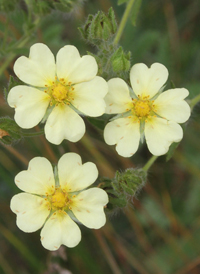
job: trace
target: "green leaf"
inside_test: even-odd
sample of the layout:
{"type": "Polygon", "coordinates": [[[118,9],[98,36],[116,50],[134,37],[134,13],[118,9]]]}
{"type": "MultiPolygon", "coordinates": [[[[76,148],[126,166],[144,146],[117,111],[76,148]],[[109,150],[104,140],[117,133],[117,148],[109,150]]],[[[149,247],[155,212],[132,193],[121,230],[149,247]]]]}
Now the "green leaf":
{"type": "Polygon", "coordinates": [[[131,21],[134,26],[136,26],[136,22],[139,11],[141,6],[142,0],[136,0],[136,1],[133,6],[131,16],[131,21]]]}
{"type": "Polygon", "coordinates": [[[124,3],[128,2],[128,0],[118,0],[118,3],[116,4],[120,5],[124,3]]]}

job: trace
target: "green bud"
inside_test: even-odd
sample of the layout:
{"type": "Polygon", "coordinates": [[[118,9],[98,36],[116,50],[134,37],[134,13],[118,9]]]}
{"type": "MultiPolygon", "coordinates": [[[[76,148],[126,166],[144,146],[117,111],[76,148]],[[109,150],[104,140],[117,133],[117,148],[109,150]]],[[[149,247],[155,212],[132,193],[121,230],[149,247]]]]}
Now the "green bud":
{"type": "Polygon", "coordinates": [[[93,15],[89,15],[84,26],[82,28],[78,28],[81,33],[83,38],[87,40],[92,44],[94,44],[98,47],[100,46],[99,43],[111,40],[111,39],[116,32],[117,30],[117,25],[114,12],[112,8],[110,8],[107,15],[104,12],[100,11],[94,16],[93,15]]]}
{"type": "Polygon", "coordinates": [[[111,61],[112,67],[114,72],[128,71],[130,68],[130,64],[131,52],[127,52],[129,53],[125,54],[122,47],[119,47],[114,53],[111,57],[111,61]]]}
{"type": "Polygon", "coordinates": [[[1,142],[6,145],[10,145],[17,142],[22,139],[23,135],[22,134],[21,128],[17,125],[15,121],[9,117],[1,117],[0,120],[0,142],[1,142]]]}
{"type": "Polygon", "coordinates": [[[114,189],[119,193],[124,193],[127,195],[135,196],[145,184],[146,182],[146,172],[141,169],[136,169],[130,168],[132,169],[128,169],[124,172],[121,172],[117,171],[114,179],[112,183],[114,189]]]}
{"type": "Polygon", "coordinates": [[[136,196],[145,184],[146,183],[146,179],[147,173],[141,169],[135,169],[131,168],[126,170],[122,172],[117,171],[115,176],[113,179],[103,178],[102,177],[101,182],[98,186],[103,189],[107,192],[109,198],[109,202],[107,206],[107,212],[111,212],[117,209],[126,207],[128,205],[131,200],[130,198],[136,196]]]}

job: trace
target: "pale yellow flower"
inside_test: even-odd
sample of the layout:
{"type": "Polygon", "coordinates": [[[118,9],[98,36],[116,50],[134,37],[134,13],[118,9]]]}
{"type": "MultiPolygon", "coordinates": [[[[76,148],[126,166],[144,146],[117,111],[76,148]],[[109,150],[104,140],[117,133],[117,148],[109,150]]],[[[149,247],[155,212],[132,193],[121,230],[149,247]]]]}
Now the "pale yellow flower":
{"type": "Polygon", "coordinates": [[[85,132],[85,125],[83,120],[79,114],[95,117],[100,116],[105,113],[105,105],[104,98],[108,89],[106,81],[103,78],[96,76],[98,69],[96,61],[94,57],[87,55],[81,57],[76,47],[69,45],[65,46],[58,51],[56,58],[56,63],[54,56],[48,47],[41,43],[36,43],[30,49],[30,53],[29,58],[23,56],[17,59],[14,65],[15,74],[24,82],[30,86],[19,85],[12,88],[8,95],[8,104],[15,109],[15,115],[14,119],[19,126],[26,129],[34,127],[41,121],[47,120],[44,129],[47,140],[52,143],[58,145],[65,139],[72,142],[76,142],[81,139],[85,132]]]}
{"type": "Polygon", "coordinates": [[[51,164],[46,158],[40,157],[33,158],[29,163],[28,170],[20,172],[15,178],[15,182],[18,187],[25,192],[15,195],[11,201],[11,209],[17,216],[17,225],[23,232],[33,232],[43,227],[41,231],[41,240],[42,244],[46,249],[53,250],[57,250],[62,244],[71,247],[77,246],[81,239],[81,232],[74,220],[77,220],[88,228],[98,229],[104,225],[106,221],[104,210],[105,205],[108,203],[108,196],[105,191],[96,187],[88,189],[85,189],[89,186],[97,179],[98,171],[95,164],[88,162],[82,165],[81,157],[75,153],[66,153],[60,159],[58,163],[58,167],[53,171],[51,164]]]}
{"type": "Polygon", "coordinates": [[[149,69],[145,64],[140,63],[133,66],[130,73],[130,79],[132,90],[121,78],[115,78],[108,81],[109,91],[105,98],[106,104],[107,104],[106,113],[113,114],[121,114],[112,121],[107,124],[104,131],[105,142],[110,145],[117,144],[116,149],[119,155],[126,157],[130,157],[137,151],[139,144],[141,138],[145,137],[149,149],[152,154],[158,156],[166,153],[173,142],[179,142],[183,136],[183,131],[179,123],[184,123],[190,118],[190,107],[184,99],[189,95],[188,89],[182,88],[170,89],[162,93],[160,93],[168,77],[168,71],[164,65],[155,62],[149,69]]]}

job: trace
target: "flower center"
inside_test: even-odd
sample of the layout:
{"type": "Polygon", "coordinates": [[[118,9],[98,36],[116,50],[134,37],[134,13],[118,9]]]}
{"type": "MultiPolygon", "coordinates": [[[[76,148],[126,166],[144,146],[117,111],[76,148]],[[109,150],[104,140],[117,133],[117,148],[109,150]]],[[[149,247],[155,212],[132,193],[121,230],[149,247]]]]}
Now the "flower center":
{"type": "Polygon", "coordinates": [[[51,96],[50,105],[50,106],[59,104],[60,103],[69,105],[72,100],[74,100],[74,88],[71,82],[67,82],[62,78],[58,79],[56,78],[55,82],[52,82],[50,86],[46,85],[46,89],[45,92],[49,94],[51,96]]]}
{"type": "Polygon", "coordinates": [[[57,84],[53,87],[52,94],[52,95],[56,101],[62,101],[66,99],[67,99],[67,94],[69,90],[69,88],[68,87],[63,85],[59,83],[57,84]]]}
{"type": "Polygon", "coordinates": [[[55,192],[51,197],[51,201],[53,210],[54,209],[61,209],[68,205],[69,200],[67,196],[67,193],[63,192],[60,188],[58,190],[57,188],[55,192]]]}
{"type": "Polygon", "coordinates": [[[142,98],[138,95],[138,99],[132,99],[132,105],[133,103],[132,111],[133,115],[137,116],[140,119],[147,117],[150,115],[153,115],[153,113],[155,110],[154,101],[149,100],[149,96],[146,96],[142,98]]]}
{"type": "Polygon", "coordinates": [[[149,105],[149,102],[147,101],[143,101],[137,100],[134,106],[135,112],[135,114],[139,117],[149,116],[147,115],[150,113],[151,109],[149,105]]]}

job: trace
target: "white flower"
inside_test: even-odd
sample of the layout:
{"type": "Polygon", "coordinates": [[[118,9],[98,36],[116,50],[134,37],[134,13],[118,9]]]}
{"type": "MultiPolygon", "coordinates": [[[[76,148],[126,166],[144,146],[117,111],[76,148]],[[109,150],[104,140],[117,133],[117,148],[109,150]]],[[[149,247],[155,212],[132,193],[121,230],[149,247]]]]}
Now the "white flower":
{"type": "Polygon", "coordinates": [[[108,83],[109,89],[108,93],[105,98],[106,104],[107,104],[106,113],[112,114],[117,113],[121,114],[117,118],[106,125],[104,133],[105,142],[110,145],[117,144],[116,149],[119,155],[126,157],[130,157],[137,151],[140,140],[144,135],[149,149],[152,154],[157,156],[165,154],[168,150],[172,142],[179,142],[183,136],[183,131],[181,127],[178,123],[184,123],[190,118],[190,106],[183,100],[189,95],[188,89],[182,88],[170,89],[160,94],[162,88],[168,77],[168,71],[164,65],[155,62],[149,69],[145,64],[140,63],[133,66],[130,72],[130,80],[133,91],[122,79],[118,78],[111,79],[108,83]]]}
{"type": "Polygon", "coordinates": [[[106,222],[106,218],[103,210],[108,201],[108,196],[105,191],[96,187],[90,189],[82,190],[89,186],[97,179],[98,171],[95,164],[88,162],[82,165],[81,157],[75,153],[66,153],[59,160],[57,169],[55,169],[55,175],[50,163],[46,158],[40,157],[33,158],[29,164],[28,170],[20,172],[15,178],[15,183],[19,188],[27,193],[21,193],[14,196],[11,201],[11,210],[17,214],[17,225],[23,232],[33,232],[43,227],[41,231],[41,241],[43,246],[47,249],[52,250],[57,250],[63,244],[69,247],[74,247],[81,241],[81,233],[79,227],[72,219],[76,219],[87,227],[97,229],[103,226],[106,222]]]}
{"type": "Polygon", "coordinates": [[[54,56],[48,47],[41,43],[36,43],[30,49],[30,53],[29,58],[23,56],[17,59],[14,65],[14,69],[16,76],[30,86],[22,85],[16,86],[10,90],[8,97],[8,104],[15,109],[15,120],[20,127],[28,129],[35,126],[45,117],[47,121],[44,129],[47,140],[52,143],[58,145],[65,139],[72,142],[76,142],[81,139],[85,132],[85,125],[83,120],[77,113],[78,111],[88,116],[97,117],[105,113],[105,103],[104,98],[108,89],[106,81],[103,78],[96,76],[98,68],[94,57],[88,55],[81,57],[75,46],[67,45],[60,49],[56,57],[56,64],[54,56]]]}

